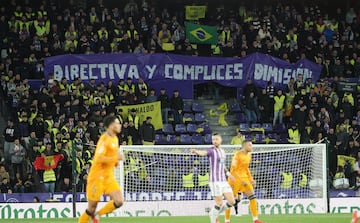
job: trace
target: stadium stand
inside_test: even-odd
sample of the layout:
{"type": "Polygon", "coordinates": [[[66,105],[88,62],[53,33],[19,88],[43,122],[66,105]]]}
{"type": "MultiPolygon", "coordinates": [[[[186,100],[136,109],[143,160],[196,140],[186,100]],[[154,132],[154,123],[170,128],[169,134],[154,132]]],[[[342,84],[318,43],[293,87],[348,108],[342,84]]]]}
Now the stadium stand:
{"type": "MultiPolygon", "coordinates": [[[[122,104],[137,104],[142,89],[137,89],[137,80],[127,85],[128,90],[106,83],[97,85],[84,83],[79,79],[67,84],[67,79],[44,81],[38,90],[29,85],[29,79],[43,79],[44,58],[64,54],[125,53],[164,53],[163,45],[170,44],[175,50],[171,53],[193,56],[203,54],[185,36],[183,6],[178,0],[166,10],[162,5],[144,1],[125,1],[117,5],[107,4],[102,1],[62,1],[37,1],[31,5],[24,1],[11,0],[0,2],[0,41],[1,57],[0,70],[1,78],[0,82],[1,114],[7,121],[3,136],[0,170],[1,193],[45,191],[39,184],[56,181],[55,191],[70,191],[71,159],[76,159],[78,175],[85,180],[95,144],[100,134],[104,131],[102,119],[106,114],[117,113],[114,106],[122,104]],[[43,154],[50,155],[62,154],[65,158],[61,161],[61,167],[44,179],[43,171],[34,171],[34,161],[43,154]],[[70,151],[73,144],[79,152],[76,157],[71,157],[70,151]],[[14,159],[10,153],[15,149],[19,159],[14,159]],[[14,142],[20,138],[20,145],[14,142]],[[136,89],[132,93],[129,88],[136,89]]],[[[274,120],[275,89],[270,86],[245,87],[237,101],[229,104],[230,112],[246,138],[258,143],[286,143],[290,142],[315,143],[326,138],[329,142],[330,175],[335,176],[338,164],[337,154],[359,159],[360,131],[359,87],[353,90],[344,88],[344,83],[349,82],[359,83],[360,71],[360,10],[328,8],[312,4],[301,6],[277,2],[274,6],[266,5],[261,9],[240,4],[238,11],[225,6],[210,5],[208,16],[204,22],[218,26],[219,41],[207,56],[242,57],[255,52],[261,52],[293,63],[305,57],[322,66],[321,78],[316,84],[302,79],[301,75],[290,81],[284,92],[284,119],[274,126],[270,123],[274,120]],[[247,123],[246,108],[251,91],[260,106],[252,108],[256,115],[255,123],[247,123]],[[289,130],[295,124],[297,131],[289,130]]],[[[184,102],[181,116],[169,112],[171,122],[155,135],[155,143],[160,144],[193,144],[211,143],[211,128],[206,119],[204,106],[197,102],[184,102]]],[[[126,117],[121,117],[125,127],[120,137],[122,142],[129,144],[140,144],[138,129],[141,124],[126,117]]],[[[351,171],[353,163],[345,162],[345,173],[352,187],[356,187],[356,175],[351,171]]]]}

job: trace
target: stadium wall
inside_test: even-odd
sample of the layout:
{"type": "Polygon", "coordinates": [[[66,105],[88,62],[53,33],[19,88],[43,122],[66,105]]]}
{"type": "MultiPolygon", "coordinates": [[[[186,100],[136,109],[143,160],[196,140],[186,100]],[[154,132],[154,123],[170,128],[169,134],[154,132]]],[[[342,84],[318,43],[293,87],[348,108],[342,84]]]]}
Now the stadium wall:
{"type": "MultiPolygon", "coordinates": [[[[206,200],[204,201],[160,201],[138,202],[127,202],[123,207],[107,217],[117,217],[156,216],[202,216],[206,215],[209,208],[214,202],[206,200]],[[182,208],[186,205],[186,209],[182,208]]],[[[22,203],[20,206],[19,203],[0,203],[0,219],[58,218],[72,218],[72,205],[70,202],[62,203],[22,203]]],[[[321,199],[275,199],[270,200],[259,200],[259,210],[260,214],[299,214],[324,213],[325,208],[321,199]]],[[[360,198],[334,198],[330,200],[330,213],[350,213],[356,209],[360,210],[359,204],[360,198]]],[[[247,200],[243,200],[239,207],[241,214],[249,214],[247,200]]],[[[87,204],[86,202],[77,203],[77,216],[80,216],[81,211],[85,210],[87,204]]],[[[103,206],[105,203],[101,202],[99,206],[103,206]]]]}

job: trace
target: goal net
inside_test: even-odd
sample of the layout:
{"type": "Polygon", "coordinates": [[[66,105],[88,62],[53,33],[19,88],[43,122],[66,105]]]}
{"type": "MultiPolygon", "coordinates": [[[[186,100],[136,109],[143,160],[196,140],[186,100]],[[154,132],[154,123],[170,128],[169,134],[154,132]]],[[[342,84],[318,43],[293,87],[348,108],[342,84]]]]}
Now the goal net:
{"type": "MultiPolygon", "coordinates": [[[[297,213],[326,212],[327,208],[326,163],[326,144],[292,145],[273,145],[254,145],[250,170],[256,182],[255,193],[259,201],[259,213],[297,213]],[[286,210],[286,205],[291,206],[290,210],[286,210]],[[296,207],[297,203],[302,206],[296,207]]],[[[190,154],[190,149],[195,148],[200,150],[210,148],[211,145],[158,145],[154,146],[122,146],[121,148],[126,158],[116,170],[116,176],[122,187],[127,202],[162,201],[185,201],[189,203],[197,201],[208,201],[212,199],[208,185],[208,179],[209,169],[208,158],[190,154]]],[[[230,167],[232,156],[239,146],[226,145],[222,146],[226,153],[226,167],[230,167]]],[[[245,197],[241,204],[246,205],[247,201],[245,197]]],[[[244,213],[249,213],[246,206],[244,213]]]]}

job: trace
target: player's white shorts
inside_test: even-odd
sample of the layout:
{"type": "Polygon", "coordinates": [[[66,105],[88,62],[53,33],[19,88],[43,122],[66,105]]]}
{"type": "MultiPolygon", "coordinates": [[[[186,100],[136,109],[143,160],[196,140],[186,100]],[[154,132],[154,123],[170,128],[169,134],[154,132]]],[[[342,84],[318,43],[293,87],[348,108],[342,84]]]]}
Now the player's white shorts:
{"type": "Polygon", "coordinates": [[[209,182],[209,185],[212,197],[213,196],[221,196],[225,193],[232,193],[232,190],[228,182],[209,182]]]}

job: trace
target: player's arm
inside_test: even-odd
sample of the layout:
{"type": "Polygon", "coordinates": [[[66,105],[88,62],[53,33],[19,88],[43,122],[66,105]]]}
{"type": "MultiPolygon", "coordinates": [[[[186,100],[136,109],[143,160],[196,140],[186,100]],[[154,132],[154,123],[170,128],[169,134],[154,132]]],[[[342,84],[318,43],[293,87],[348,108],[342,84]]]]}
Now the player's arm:
{"type": "Polygon", "coordinates": [[[247,166],[246,171],[248,176],[250,180],[250,181],[253,185],[257,183],[256,182],[253,178],[253,177],[249,168],[247,166]]]}
{"type": "Polygon", "coordinates": [[[189,151],[193,154],[195,154],[201,156],[207,156],[208,154],[209,153],[205,150],[200,150],[192,149],[189,151]]]}
{"type": "Polygon", "coordinates": [[[253,178],[249,168],[246,168],[246,172],[248,177],[252,182],[253,180],[253,178]]]}
{"type": "Polygon", "coordinates": [[[235,153],[232,158],[231,164],[230,166],[230,170],[229,170],[225,167],[226,174],[228,178],[229,179],[233,182],[235,182],[234,172],[236,171],[236,167],[239,163],[237,153],[235,153]]]}

